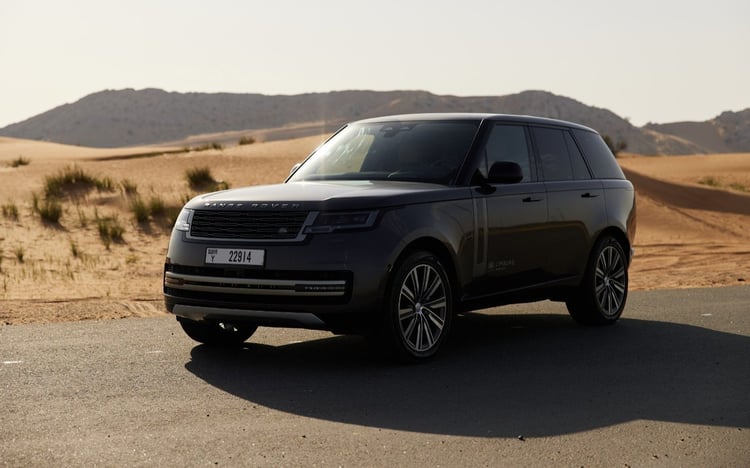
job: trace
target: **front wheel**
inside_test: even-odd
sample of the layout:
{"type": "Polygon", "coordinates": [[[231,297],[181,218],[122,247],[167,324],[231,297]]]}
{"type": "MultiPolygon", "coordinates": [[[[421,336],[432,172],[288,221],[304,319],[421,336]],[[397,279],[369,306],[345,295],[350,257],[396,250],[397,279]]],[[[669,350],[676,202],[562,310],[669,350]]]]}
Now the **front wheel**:
{"type": "Polygon", "coordinates": [[[211,346],[220,347],[230,347],[239,346],[243,343],[257,330],[257,326],[251,325],[234,325],[229,323],[202,321],[196,321],[180,317],[176,318],[186,334],[195,341],[211,346]]]}
{"type": "Polygon", "coordinates": [[[628,262],[622,247],[616,239],[607,236],[598,241],[591,257],[582,283],[576,292],[566,303],[570,315],[580,323],[591,325],[611,324],[616,322],[624,309],[628,292],[628,262]]]}
{"type": "Polygon", "coordinates": [[[436,256],[428,252],[416,252],[407,256],[396,269],[386,296],[386,338],[400,359],[409,362],[417,362],[426,360],[434,356],[442,346],[450,329],[453,314],[451,285],[444,267],[436,256]]]}

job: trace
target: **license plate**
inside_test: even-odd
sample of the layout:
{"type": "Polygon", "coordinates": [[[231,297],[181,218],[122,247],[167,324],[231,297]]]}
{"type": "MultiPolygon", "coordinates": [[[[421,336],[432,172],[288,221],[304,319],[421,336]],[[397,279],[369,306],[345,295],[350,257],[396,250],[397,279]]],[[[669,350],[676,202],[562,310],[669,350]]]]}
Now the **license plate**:
{"type": "Polygon", "coordinates": [[[208,248],[206,251],[205,264],[212,264],[239,265],[254,266],[263,266],[265,258],[265,251],[260,249],[234,249],[208,248]]]}

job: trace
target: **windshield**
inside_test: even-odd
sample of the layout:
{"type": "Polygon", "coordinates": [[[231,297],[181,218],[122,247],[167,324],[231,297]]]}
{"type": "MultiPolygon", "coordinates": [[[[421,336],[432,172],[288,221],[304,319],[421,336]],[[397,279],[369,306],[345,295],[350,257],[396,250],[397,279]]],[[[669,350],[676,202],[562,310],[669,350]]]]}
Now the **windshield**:
{"type": "Polygon", "coordinates": [[[418,122],[362,123],[349,125],[323,145],[294,173],[289,182],[324,180],[386,180],[417,181],[447,184],[453,182],[475,136],[479,123],[475,121],[422,121],[418,122]]]}

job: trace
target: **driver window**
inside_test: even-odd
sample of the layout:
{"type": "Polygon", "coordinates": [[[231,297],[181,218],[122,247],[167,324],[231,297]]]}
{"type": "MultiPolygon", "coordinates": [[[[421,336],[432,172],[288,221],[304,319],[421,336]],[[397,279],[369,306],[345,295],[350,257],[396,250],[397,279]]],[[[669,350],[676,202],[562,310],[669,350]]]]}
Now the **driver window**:
{"type": "Polygon", "coordinates": [[[490,134],[484,150],[486,158],[487,165],[485,169],[485,175],[494,162],[503,161],[509,161],[516,162],[521,168],[523,176],[521,183],[531,181],[531,172],[528,146],[524,127],[518,125],[496,124],[490,134]]]}

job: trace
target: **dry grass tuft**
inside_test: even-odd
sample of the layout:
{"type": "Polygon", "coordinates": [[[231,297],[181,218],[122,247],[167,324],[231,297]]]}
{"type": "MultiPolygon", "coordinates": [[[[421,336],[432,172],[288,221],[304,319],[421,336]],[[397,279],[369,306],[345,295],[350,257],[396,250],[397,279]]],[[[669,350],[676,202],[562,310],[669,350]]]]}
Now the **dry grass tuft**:
{"type": "Polygon", "coordinates": [[[99,192],[112,192],[115,190],[113,181],[109,177],[99,178],[86,173],[83,169],[78,166],[74,165],[61,170],[58,174],[45,177],[44,193],[46,199],[67,197],[74,198],[82,198],[95,189],[99,192]]]}
{"type": "Polygon", "coordinates": [[[16,221],[19,219],[19,212],[18,208],[15,203],[11,202],[6,204],[2,205],[2,213],[3,217],[16,221]]]}
{"type": "Polygon", "coordinates": [[[211,192],[221,190],[225,190],[229,188],[229,184],[223,181],[219,181],[215,180],[208,166],[187,169],[185,175],[190,188],[195,191],[211,192]]]}
{"type": "Polygon", "coordinates": [[[62,204],[54,198],[48,198],[44,200],[40,200],[37,194],[34,192],[32,204],[34,213],[38,214],[43,222],[54,224],[58,224],[63,212],[62,204]]]}
{"type": "Polygon", "coordinates": [[[24,156],[19,156],[19,157],[15,159],[8,163],[9,166],[13,168],[17,168],[23,166],[29,165],[31,161],[27,158],[22,157],[24,156]]]}
{"type": "Polygon", "coordinates": [[[99,236],[104,244],[106,249],[109,250],[112,242],[121,243],[124,241],[123,236],[125,229],[120,223],[116,215],[105,217],[101,217],[95,212],[95,219],[99,236]]]}
{"type": "Polygon", "coordinates": [[[128,179],[125,179],[120,182],[120,186],[124,195],[128,197],[132,197],[138,195],[138,189],[137,184],[128,179]]]}

